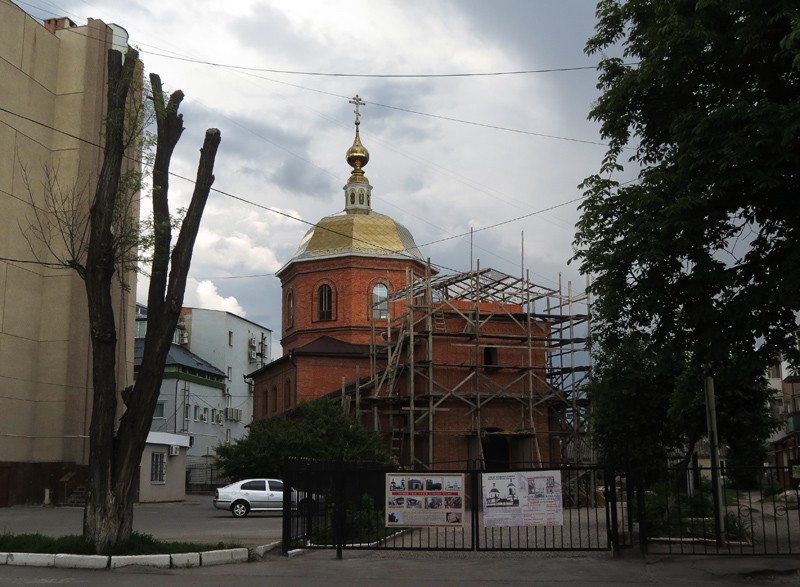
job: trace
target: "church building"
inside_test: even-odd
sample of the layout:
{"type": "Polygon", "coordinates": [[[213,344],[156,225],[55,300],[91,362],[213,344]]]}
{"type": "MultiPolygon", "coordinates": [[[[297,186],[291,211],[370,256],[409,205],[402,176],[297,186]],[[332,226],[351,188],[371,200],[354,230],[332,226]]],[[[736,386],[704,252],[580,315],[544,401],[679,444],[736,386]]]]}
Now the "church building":
{"type": "Polygon", "coordinates": [[[470,460],[491,469],[551,462],[559,449],[549,432],[558,425],[553,415],[545,373],[546,349],[551,324],[532,315],[533,302],[542,292],[526,281],[489,269],[442,276],[422,257],[409,230],[386,215],[374,212],[372,188],[364,172],[370,156],[359,135],[361,100],[356,96],[355,138],[345,157],[352,170],[344,189],[344,210],[321,219],[306,233],[293,257],[277,273],[282,285],[282,338],[283,356],[250,374],[254,384],[254,420],[277,416],[300,402],[324,396],[336,398],[368,428],[380,431],[399,464],[461,468],[470,460]]]}

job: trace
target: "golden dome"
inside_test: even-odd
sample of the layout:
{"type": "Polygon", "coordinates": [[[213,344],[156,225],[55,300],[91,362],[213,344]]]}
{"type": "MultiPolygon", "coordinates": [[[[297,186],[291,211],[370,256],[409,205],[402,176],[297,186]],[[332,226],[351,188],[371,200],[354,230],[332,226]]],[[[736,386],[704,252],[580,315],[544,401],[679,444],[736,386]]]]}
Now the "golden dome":
{"type": "Polygon", "coordinates": [[[369,161],[369,151],[361,144],[358,127],[356,125],[356,133],[354,143],[348,150],[346,154],[347,163],[354,168],[354,174],[359,172],[369,161]]]}
{"type": "Polygon", "coordinates": [[[409,230],[388,216],[374,212],[371,207],[371,186],[362,169],[369,161],[369,152],[360,142],[359,127],[360,123],[358,107],[364,102],[356,95],[351,102],[356,105],[356,132],[353,144],[346,153],[346,160],[353,169],[347,183],[344,187],[345,207],[343,211],[323,218],[306,233],[294,255],[278,273],[279,276],[293,262],[316,259],[349,256],[365,256],[424,261],[409,230]]]}
{"type": "Polygon", "coordinates": [[[323,218],[311,229],[307,232],[289,263],[296,261],[354,255],[359,256],[384,257],[424,261],[409,230],[388,216],[371,211],[366,214],[350,214],[342,212],[323,218]]]}

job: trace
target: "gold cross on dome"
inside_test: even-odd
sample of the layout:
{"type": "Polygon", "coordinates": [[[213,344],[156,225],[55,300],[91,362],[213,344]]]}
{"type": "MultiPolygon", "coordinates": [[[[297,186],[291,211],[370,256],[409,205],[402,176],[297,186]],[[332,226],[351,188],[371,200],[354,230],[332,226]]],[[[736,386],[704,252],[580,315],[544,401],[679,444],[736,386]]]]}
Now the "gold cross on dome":
{"type": "Polygon", "coordinates": [[[357,95],[348,102],[354,104],[355,108],[354,112],[356,116],[355,120],[355,124],[358,125],[360,124],[360,117],[359,106],[365,105],[365,102],[357,95]]]}

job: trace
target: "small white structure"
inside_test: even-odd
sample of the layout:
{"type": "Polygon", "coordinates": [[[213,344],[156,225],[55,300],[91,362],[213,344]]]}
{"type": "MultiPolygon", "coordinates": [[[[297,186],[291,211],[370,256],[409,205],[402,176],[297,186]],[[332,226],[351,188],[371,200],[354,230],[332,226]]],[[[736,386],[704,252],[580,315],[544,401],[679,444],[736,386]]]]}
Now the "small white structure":
{"type": "Polygon", "coordinates": [[[189,446],[189,439],[188,435],[162,432],[149,432],[140,467],[138,502],[156,502],[183,501],[185,497],[186,450],[189,446]]]}

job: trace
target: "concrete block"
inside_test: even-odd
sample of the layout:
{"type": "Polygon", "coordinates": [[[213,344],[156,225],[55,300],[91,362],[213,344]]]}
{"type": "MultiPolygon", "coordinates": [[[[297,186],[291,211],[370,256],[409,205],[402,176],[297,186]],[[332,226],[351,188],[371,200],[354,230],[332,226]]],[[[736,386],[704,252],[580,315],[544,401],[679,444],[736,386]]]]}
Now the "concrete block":
{"type": "Polygon", "coordinates": [[[111,556],[110,568],[114,568],[137,565],[159,568],[170,568],[171,561],[169,553],[164,555],[149,555],[127,556],[111,556]]]}
{"type": "Polygon", "coordinates": [[[8,553],[7,564],[17,566],[53,567],[55,564],[55,554],[33,553],[8,553]]]}
{"type": "Polygon", "coordinates": [[[200,566],[200,553],[179,553],[171,555],[171,566],[174,568],[187,568],[200,566]]]}
{"type": "Polygon", "coordinates": [[[264,545],[259,546],[254,549],[254,553],[257,557],[262,558],[269,552],[276,549],[280,548],[281,544],[280,540],[275,542],[264,545]]]}
{"type": "Polygon", "coordinates": [[[55,554],[55,567],[60,568],[91,569],[104,569],[108,567],[109,556],[90,555],[55,554]]]}
{"type": "Polygon", "coordinates": [[[0,552],[0,565],[3,565],[7,564],[8,558],[9,553],[4,552],[0,552]]]}
{"type": "Polygon", "coordinates": [[[233,549],[209,551],[201,553],[201,566],[209,566],[234,563],[243,562],[247,562],[249,558],[248,548],[233,549]]]}

